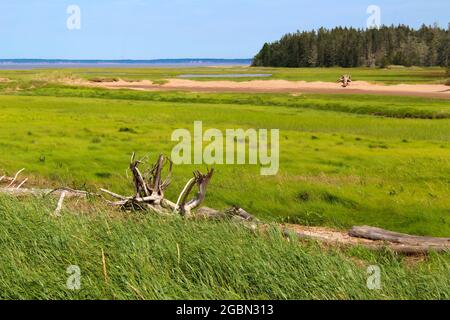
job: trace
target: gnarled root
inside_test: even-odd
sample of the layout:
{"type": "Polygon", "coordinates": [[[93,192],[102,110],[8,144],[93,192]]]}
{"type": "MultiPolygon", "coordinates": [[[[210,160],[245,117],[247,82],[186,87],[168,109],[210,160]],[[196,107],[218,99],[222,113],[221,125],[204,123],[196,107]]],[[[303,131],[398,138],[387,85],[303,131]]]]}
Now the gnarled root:
{"type": "Polygon", "coordinates": [[[130,163],[130,170],[133,175],[133,181],[135,192],[135,196],[127,197],[115,193],[105,189],[99,189],[105,194],[115,199],[115,201],[111,201],[107,200],[109,204],[120,207],[125,210],[150,210],[161,214],[168,213],[173,213],[180,214],[184,216],[190,216],[193,210],[199,207],[205,198],[207,186],[213,174],[214,170],[208,170],[206,174],[203,174],[198,171],[194,171],[194,177],[190,179],[180,194],[176,203],[166,199],[164,195],[165,191],[169,186],[171,181],[173,162],[163,155],[159,156],[155,164],[152,165],[150,169],[141,171],[138,166],[144,162],[144,160],[135,160],[135,154],[133,153],[130,163]],[[194,198],[189,201],[189,196],[196,185],[199,190],[194,198]],[[167,174],[165,179],[163,179],[163,172],[167,167],[167,174]]]}

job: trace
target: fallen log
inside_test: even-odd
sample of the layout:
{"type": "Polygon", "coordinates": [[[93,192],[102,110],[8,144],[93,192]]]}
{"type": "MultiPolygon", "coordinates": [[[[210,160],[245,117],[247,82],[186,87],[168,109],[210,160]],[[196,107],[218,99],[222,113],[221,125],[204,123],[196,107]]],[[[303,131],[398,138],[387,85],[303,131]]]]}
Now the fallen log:
{"type": "Polygon", "coordinates": [[[412,235],[400,233],[369,226],[355,226],[349,231],[349,235],[353,237],[359,238],[363,238],[378,241],[384,241],[396,244],[404,248],[411,247],[420,247],[433,249],[440,250],[448,250],[450,247],[450,238],[442,238],[412,235]]]}
{"type": "Polygon", "coordinates": [[[331,237],[326,235],[321,234],[317,234],[313,232],[308,232],[294,231],[287,229],[283,230],[284,235],[288,236],[293,233],[300,239],[306,239],[315,240],[319,242],[335,246],[360,246],[371,250],[375,250],[388,249],[398,253],[407,254],[426,254],[432,251],[439,252],[443,252],[450,251],[450,245],[444,246],[410,245],[372,240],[368,240],[367,242],[350,241],[345,239],[337,239],[332,236],[331,237]]]}
{"type": "Polygon", "coordinates": [[[51,189],[41,189],[29,188],[31,189],[25,188],[18,189],[16,188],[10,188],[6,187],[4,188],[0,188],[0,193],[19,197],[22,196],[33,196],[40,197],[44,196],[52,191],[51,189]]]}
{"type": "Polygon", "coordinates": [[[0,193],[19,197],[24,196],[29,196],[44,197],[52,195],[59,196],[65,191],[65,198],[85,198],[91,193],[83,191],[66,188],[50,189],[28,188],[22,188],[18,189],[15,187],[13,188],[0,188],[0,193]]]}
{"type": "Polygon", "coordinates": [[[350,231],[346,232],[336,230],[325,227],[304,226],[293,224],[282,224],[281,229],[285,236],[293,236],[302,239],[310,239],[333,246],[359,246],[373,250],[388,249],[398,253],[407,254],[425,254],[431,251],[441,252],[446,251],[450,251],[450,244],[447,238],[440,238],[413,236],[398,233],[377,228],[364,226],[365,227],[353,227],[350,231]],[[385,238],[382,240],[378,237],[372,237],[362,236],[368,230],[375,230],[379,233],[392,235],[396,235],[396,238],[385,238]],[[411,236],[416,242],[398,241],[398,237],[404,239],[411,236]],[[420,239],[426,239],[426,242],[417,241],[418,237],[420,239]],[[404,237],[399,237],[400,234],[404,237]]]}
{"type": "MultiPolygon", "coordinates": [[[[20,197],[26,196],[43,197],[52,196],[50,195],[58,196],[59,198],[56,208],[54,212],[54,216],[60,216],[63,204],[64,198],[85,198],[89,195],[94,195],[94,194],[84,191],[63,187],[64,188],[53,189],[21,188],[22,186],[28,179],[27,178],[16,187],[10,187],[0,188],[0,194],[6,194],[11,196],[20,197]]],[[[10,180],[16,180],[15,178],[10,180]]]]}
{"type": "Polygon", "coordinates": [[[89,194],[82,191],[73,191],[67,190],[63,188],[59,189],[49,189],[27,188],[19,188],[21,189],[13,188],[0,188],[0,193],[19,197],[24,196],[30,196],[43,197],[48,196],[53,194],[56,196],[60,196],[62,192],[66,192],[65,198],[84,198],[89,194]]]}

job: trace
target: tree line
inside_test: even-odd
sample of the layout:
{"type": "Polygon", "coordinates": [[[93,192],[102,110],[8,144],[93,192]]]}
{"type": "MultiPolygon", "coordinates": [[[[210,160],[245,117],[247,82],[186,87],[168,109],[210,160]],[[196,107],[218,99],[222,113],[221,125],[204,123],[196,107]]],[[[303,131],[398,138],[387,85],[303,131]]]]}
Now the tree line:
{"type": "Polygon", "coordinates": [[[362,66],[375,67],[384,67],[388,65],[419,66],[449,66],[450,56],[450,22],[448,30],[441,28],[436,25],[432,26],[422,25],[418,30],[405,25],[393,26],[383,26],[379,28],[365,29],[359,29],[343,27],[338,27],[331,29],[322,28],[311,31],[305,31],[287,34],[277,41],[272,43],[265,43],[261,50],[253,59],[252,66],[283,67],[358,67],[362,66]]]}

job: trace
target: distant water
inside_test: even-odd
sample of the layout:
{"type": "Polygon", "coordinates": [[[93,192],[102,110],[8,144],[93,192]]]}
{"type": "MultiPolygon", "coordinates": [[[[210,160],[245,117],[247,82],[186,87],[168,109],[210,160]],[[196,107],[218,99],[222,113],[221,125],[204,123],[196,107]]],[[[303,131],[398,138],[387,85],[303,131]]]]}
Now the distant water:
{"type": "Polygon", "coordinates": [[[129,68],[162,67],[191,67],[214,66],[230,66],[232,65],[247,66],[251,64],[252,59],[167,59],[145,60],[57,60],[35,59],[0,59],[0,70],[22,70],[37,69],[60,68],[129,68]]]}
{"type": "Polygon", "coordinates": [[[271,74],[183,74],[178,76],[180,78],[235,78],[254,77],[270,77],[273,75],[271,74]]]}

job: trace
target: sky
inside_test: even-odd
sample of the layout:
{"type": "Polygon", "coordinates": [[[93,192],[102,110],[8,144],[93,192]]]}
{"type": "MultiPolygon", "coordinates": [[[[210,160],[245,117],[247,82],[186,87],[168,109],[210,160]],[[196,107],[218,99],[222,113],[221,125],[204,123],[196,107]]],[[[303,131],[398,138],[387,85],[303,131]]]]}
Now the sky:
{"type": "Polygon", "coordinates": [[[323,0],[146,0],[0,0],[0,59],[24,58],[45,59],[146,59],[177,58],[252,58],[266,42],[275,41],[285,34],[299,30],[310,30],[320,27],[349,26],[365,28],[370,14],[366,13],[369,5],[377,5],[380,9],[381,24],[405,24],[415,27],[436,23],[445,28],[450,21],[450,0],[349,0],[343,1],[323,0]],[[72,4],[78,7],[80,12],[66,11],[72,4]]]}

